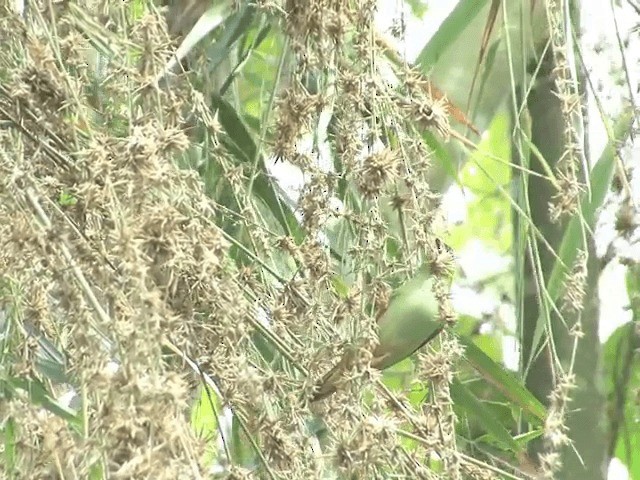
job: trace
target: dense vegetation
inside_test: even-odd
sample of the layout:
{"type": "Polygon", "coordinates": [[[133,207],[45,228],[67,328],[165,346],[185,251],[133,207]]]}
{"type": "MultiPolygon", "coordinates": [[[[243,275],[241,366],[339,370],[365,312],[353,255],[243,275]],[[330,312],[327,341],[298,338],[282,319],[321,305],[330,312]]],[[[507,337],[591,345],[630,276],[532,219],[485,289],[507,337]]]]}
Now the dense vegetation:
{"type": "MultiPolygon", "coordinates": [[[[431,37],[407,37],[407,21],[431,22],[427,3],[408,0],[387,31],[377,27],[375,0],[133,2],[31,2],[25,11],[0,6],[0,303],[2,475],[10,478],[601,478],[614,457],[640,479],[639,290],[637,152],[631,150],[635,108],[616,107],[597,82],[581,34],[578,2],[459,0],[431,37]],[[429,282],[442,331],[414,354],[380,373],[377,323],[403,286],[425,262],[434,278],[429,282]],[[624,264],[631,322],[623,323],[603,345],[598,336],[601,307],[597,291],[599,273],[610,263],[624,264]],[[603,153],[589,151],[587,100],[598,106],[606,137],[603,153]],[[334,394],[312,401],[328,371],[334,394]],[[608,226],[613,240],[596,253],[597,233],[608,226]],[[403,52],[409,42],[425,44],[410,63],[403,52]]],[[[605,75],[621,78],[624,92],[636,90],[626,62],[605,75]]],[[[623,57],[638,31],[617,31],[623,57]]]]}

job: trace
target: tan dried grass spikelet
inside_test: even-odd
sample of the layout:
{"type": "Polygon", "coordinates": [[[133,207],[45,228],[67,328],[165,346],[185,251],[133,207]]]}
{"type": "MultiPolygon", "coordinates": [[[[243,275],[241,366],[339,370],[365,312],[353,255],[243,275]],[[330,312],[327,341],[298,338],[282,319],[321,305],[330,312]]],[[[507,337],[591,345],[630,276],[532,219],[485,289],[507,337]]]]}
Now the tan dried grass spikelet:
{"type": "Polygon", "coordinates": [[[357,168],[354,173],[359,189],[366,198],[373,198],[385,193],[387,186],[393,186],[400,173],[401,167],[401,163],[397,153],[386,147],[385,149],[367,156],[357,168]]]}
{"type": "MultiPolygon", "coordinates": [[[[429,153],[418,137],[405,131],[395,89],[378,79],[371,23],[375,2],[285,2],[280,9],[297,58],[288,90],[277,92],[273,153],[299,166],[308,181],[298,206],[307,240],[301,243],[295,234],[278,251],[287,269],[293,263],[296,274],[274,282],[257,264],[239,269],[230,264],[230,246],[215,222],[222,218],[234,227],[240,225],[254,252],[271,265],[271,247],[286,234],[264,220],[246,186],[254,171],[236,161],[228,149],[227,135],[205,100],[183,85],[165,92],[149,82],[171,52],[161,19],[152,12],[129,25],[124,4],[101,2],[108,13],[109,39],[133,42],[144,54],[108,59],[95,96],[80,87],[74,94],[73,70],[55,55],[41,55],[44,63],[53,60],[59,76],[47,84],[24,69],[15,84],[17,96],[33,109],[26,111],[2,96],[1,102],[35,135],[0,133],[0,151],[10,153],[0,160],[0,215],[12,222],[1,226],[0,266],[16,273],[14,281],[29,292],[20,301],[30,319],[46,333],[60,331],[64,350],[73,361],[69,368],[86,394],[87,439],[53,422],[42,427],[25,419],[26,467],[56,462],[54,449],[35,450],[41,433],[64,447],[65,475],[88,476],[90,459],[105,458],[105,475],[123,478],[191,478],[208,474],[201,460],[206,447],[189,426],[188,412],[193,381],[182,361],[168,360],[162,345],[168,337],[219,383],[221,398],[258,438],[260,452],[276,477],[315,478],[328,459],[315,457],[309,445],[308,413],[298,395],[303,376],[283,360],[286,368],[277,371],[255,350],[255,321],[266,311],[274,334],[288,354],[306,370],[325,368],[327,357],[318,360],[320,351],[335,356],[345,344],[356,354],[344,378],[350,393],[339,395],[327,417],[330,456],[344,471],[362,478],[427,471],[422,449],[406,457],[395,429],[408,420],[398,409],[382,414],[379,400],[369,410],[359,403],[365,385],[378,378],[369,365],[377,338],[370,305],[382,310],[389,294],[379,286],[389,273],[384,261],[390,230],[380,202],[372,201],[370,210],[349,204],[338,216],[330,203],[338,188],[353,188],[371,197],[387,194],[403,178],[396,209],[405,217],[408,241],[422,249],[432,234],[433,201],[424,177],[429,153]],[[336,265],[321,236],[329,220],[337,219],[350,229],[344,271],[365,266],[381,266],[370,290],[357,283],[347,299],[333,293],[328,286],[336,265]],[[316,146],[303,151],[299,145],[318,128],[320,113],[329,105],[335,113],[342,171],[328,173],[319,166],[316,146]],[[234,207],[212,204],[195,172],[176,167],[176,157],[188,149],[220,168],[220,185],[234,200],[234,207]],[[380,122],[397,134],[397,144],[363,160],[360,152],[384,135],[380,122]],[[42,93],[59,88],[67,117],[61,119],[43,102],[42,93]],[[188,127],[203,126],[211,143],[194,146],[188,127]],[[23,114],[37,112],[37,101],[50,123],[45,126],[23,114]],[[62,190],[77,202],[71,206],[57,203],[62,190]],[[317,77],[314,93],[306,82],[317,77]],[[66,132],[63,141],[54,141],[58,132],[66,132]],[[344,331],[333,328],[339,319],[344,331]]],[[[450,440],[454,419],[447,410],[445,357],[437,371],[439,405],[430,414],[413,409],[410,413],[418,425],[431,414],[450,440]]],[[[189,2],[170,29],[184,31],[206,2],[189,2]]],[[[444,119],[414,105],[416,117],[445,133],[444,119]]],[[[26,355],[16,363],[26,372],[33,371],[33,358],[26,355]]],[[[23,398],[12,412],[28,416],[23,398]]],[[[230,472],[241,479],[248,472],[232,467],[230,472]]],[[[63,45],[67,52],[77,39],[70,36],[63,45]]],[[[88,18],[105,20],[92,10],[88,18]]],[[[18,345],[31,349],[25,337],[18,345]]],[[[432,450],[442,446],[434,436],[432,450]]],[[[33,469],[39,475],[59,473],[33,469]]]]}
{"type": "Polygon", "coordinates": [[[588,273],[587,268],[587,263],[588,257],[585,251],[580,250],[577,253],[572,270],[566,276],[563,287],[564,292],[562,298],[562,306],[563,310],[574,313],[580,312],[584,307],[584,300],[586,293],[586,285],[588,273]]]}

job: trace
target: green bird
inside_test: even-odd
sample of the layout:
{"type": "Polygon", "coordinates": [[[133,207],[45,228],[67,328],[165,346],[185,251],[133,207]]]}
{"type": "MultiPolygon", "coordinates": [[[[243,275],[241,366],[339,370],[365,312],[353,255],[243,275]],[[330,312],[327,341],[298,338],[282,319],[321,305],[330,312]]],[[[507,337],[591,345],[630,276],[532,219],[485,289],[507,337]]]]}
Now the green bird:
{"type": "MultiPolygon", "coordinates": [[[[372,367],[383,370],[397,363],[411,355],[439,334],[445,326],[439,319],[439,306],[433,291],[433,278],[429,264],[425,262],[418,270],[414,276],[392,293],[387,309],[378,318],[378,335],[379,343],[373,353],[372,367]]],[[[349,363],[349,358],[346,354],[339,363],[326,374],[311,400],[315,401],[325,398],[335,392],[342,373],[349,363]]]]}

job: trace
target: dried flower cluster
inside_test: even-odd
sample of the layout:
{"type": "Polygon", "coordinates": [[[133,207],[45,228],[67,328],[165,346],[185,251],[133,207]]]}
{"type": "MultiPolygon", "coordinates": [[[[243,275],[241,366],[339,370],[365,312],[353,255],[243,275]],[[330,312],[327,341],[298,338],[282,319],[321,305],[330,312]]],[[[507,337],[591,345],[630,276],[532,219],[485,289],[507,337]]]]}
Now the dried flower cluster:
{"type": "MultiPolygon", "coordinates": [[[[220,231],[203,221],[213,213],[195,174],[175,167],[171,160],[188,146],[183,117],[177,114],[188,99],[169,92],[148,88],[147,78],[162,67],[164,47],[158,29],[164,28],[156,15],[143,17],[129,33],[129,40],[146,51],[140,62],[115,56],[98,93],[91,89],[94,73],[78,53],[89,49],[84,37],[74,29],[78,19],[69,12],[55,12],[68,34],[60,38],[48,35],[47,11],[36,11],[29,26],[9,12],[2,12],[2,32],[29,31],[25,40],[18,35],[3,38],[2,71],[13,73],[0,92],[0,116],[12,126],[2,130],[0,163],[1,233],[0,271],[3,285],[0,306],[11,325],[11,377],[41,376],[42,345],[36,340],[40,334],[54,341],[65,352],[67,373],[86,411],[84,431],[37,407],[21,394],[13,396],[2,408],[3,420],[20,419],[15,441],[20,445],[13,472],[33,478],[88,478],[100,469],[111,478],[194,478],[204,472],[202,461],[205,444],[189,426],[190,382],[185,370],[164,361],[163,346],[172,341],[194,357],[230,355],[250,334],[247,318],[255,314],[226,263],[229,248],[220,231]],[[60,55],[63,50],[77,55],[60,55]]],[[[245,387],[241,397],[249,397],[261,384],[246,374],[249,369],[218,369],[219,379],[240,378],[245,387]]],[[[56,384],[56,394],[70,387],[56,384]]]]}
{"type": "MultiPolygon", "coordinates": [[[[154,9],[129,24],[125,4],[109,4],[105,18],[88,4],[86,12],[67,4],[53,12],[37,10],[28,24],[9,12],[1,14],[1,44],[9,53],[0,60],[0,71],[12,73],[0,88],[0,118],[11,126],[0,133],[0,243],[0,311],[11,311],[11,376],[40,376],[38,333],[54,341],[69,361],[64,368],[86,414],[83,432],[34,406],[24,395],[14,395],[2,410],[3,420],[20,418],[15,471],[37,478],[62,477],[88,478],[98,470],[113,478],[195,478],[206,473],[205,442],[188,424],[192,390],[199,378],[168,350],[194,360],[215,386],[221,405],[231,409],[254,461],[271,477],[306,478],[319,476],[328,466],[362,479],[393,473],[431,477],[429,454],[442,458],[453,479],[460,473],[448,385],[460,347],[449,340],[423,363],[427,378],[435,384],[433,400],[426,411],[410,411],[376,400],[370,409],[355,401],[379,374],[370,368],[371,353],[376,345],[375,316],[389,301],[389,252],[393,246],[404,263],[417,263],[425,252],[434,262],[442,319],[451,324],[446,263],[433,246],[439,201],[424,179],[431,154],[415,131],[428,127],[445,136],[449,130],[445,109],[417,84],[416,73],[397,66],[398,87],[385,81],[374,60],[383,53],[372,37],[373,2],[318,1],[260,2],[260,7],[281,16],[294,53],[293,70],[285,88],[278,91],[268,143],[271,156],[295,164],[307,178],[298,206],[300,233],[266,220],[265,210],[254,194],[260,179],[252,164],[236,161],[220,124],[201,95],[180,84],[167,90],[152,82],[171,54],[171,41],[162,18],[154,9]],[[310,442],[307,392],[345,350],[355,354],[341,391],[328,401],[324,419],[329,430],[322,456],[310,442]],[[321,164],[318,145],[302,148],[328,107],[336,120],[326,129],[337,159],[332,169],[321,164]],[[425,446],[408,453],[403,447],[400,425],[409,420],[425,446]],[[193,170],[177,168],[181,160],[212,169],[215,180],[199,178],[193,170]],[[336,268],[354,283],[342,293],[331,281],[336,268]],[[94,66],[89,54],[97,43],[109,52],[94,66]],[[327,231],[336,239],[337,252],[329,252],[325,242],[327,231]],[[332,202],[339,190],[347,201],[337,210],[332,202]],[[199,130],[207,141],[193,146],[193,130],[199,130]],[[423,427],[436,422],[441,435],[423,427]],[[336,254],[345,259],[337,268],[336,254]]],[[[249,477],[249,473],[232,466],[232,476],[249,477]]],[[[61,382],[55,394],[70,388],[61,382]]]]}
{"type": "MultiPolygon", "coordinates": [[[[309,357],[310,388],[343,355],[344,368],[338,390],[320,409],[328,430],[327,450],[334,466],[345,475],[368,479],[388,472],[430,475],[423,458],[426,453],[448,458],[445,465],[454,478],[459,472],[455,454],[454,423],[447,386],[458,351],[447,343],[439,354],[443,365],[437,377],[424,377],[438,383],[438,393],[429,412],[383,411],[381,402],[364,411],[360,401],[363,386],[380,375],[369,366],[377,341],[374,312],[380,312],[388,301],[389,291],[384,282],[388,260],[386,252],[390,241],[408,241],[410,255],[404,261],[417,261],[416,252],[437,258],[433,240],[439,200],[429,189],[424,176],[429,167],[430,152],[416,133],[428,128],[447,138],[449,127],[444,104],[431,98],[418,73],[397,67],[398,87],[384,81],[375,59],[384,55],[382,48],[373,40],[372,13],[375,2],[340,2],[328,1],[285,2],[281,9],[295,60],[292,76],[276,103],[272,152],[277,161],[288,161],[300,169],[307,180],[298,205],[306,235],[320,239],[328,227],[342,237],[349,260],[344,272],[357,278],[345,296],[326,295],[331,270],[326,255],[320,255],[316,244],[304,244],[300,247],[300,276],[293,289],[285,289],[273,311],[312,347],[301,355],[309,357]],[[435,434],[424,448],[407,454],[395,429],[409,417],[421,436],[425,436],[426,415],[436,418],[447,438],[435,434]],[[327,132],[335,151],[334,169],[323,166],[319,146],[305,147],[327,110],[334,115],[327,132]],[[334,209],[331,201],[340,190],[340,198],[362,198],[334,209]],[[406,239],[392,238],[395,226],[405,230],[406,239]],[[300,291],[311,303],[298,309],[300,291]],[[308,245],[314,247],[314,255],[303,254],[308,245]],[[344,194],[346,188],[353,191],[353,196],[344,194]],[[366,271],[362,266],[372,266],[372,271],[366,271]]],[[[448,297],[448,282],[444,279],[436,288],[445,321],[454,321],[448,297]]],[[[440,258],[438,274],[446,278],[444,263],[440,258]]]]}
{"type": "Polygon", "coordinates": [[[587,254],[583,251],[579,251],[574,262],[574,267],[565,280],[564,286],[565,292],[562,298],[563,306],[563,310],[575,313],[579,313],[584,307],[584,301],[586,293],[587,272],[587,254]]]}
{"type": "Polygon", "coordinates": [[[570,440],[567,434],[566,419],[567,411],[570,400],[570,392],[576,388],[576,383],[575,378],[571,375],[559,378],[554,389],[549,396],[549,410],[544,429],[544,438],[546,447],[546,451],[540,455],[539,460],[543,478],[553,479],[562,466],[561,448],[570,444],[570,440]]]}
{"type": "Polygon", "coordinates": [[[582,192],[584,191],[583,182],[579,180],[580,175],[587,176],[588,172],[583,168],[586,163],[581,142],[581,136],[577,129],[582,112],[580,111],[582,103],[569,65],[567,52],[570,46],[563,19],[571,16],[562,10],[569,7],[565,4],[561,5],[553,0],[548,0],[546,6],[554,65],[554,72],[556,88],[556,93],[562,105],[562,116],[564,123],[564,140],[565,150],[557,163],[556,169],[558,180],[558,190],[550,206],[550,216],[553,221],[559,221],[561,217],[577,213],[582,192]]]}

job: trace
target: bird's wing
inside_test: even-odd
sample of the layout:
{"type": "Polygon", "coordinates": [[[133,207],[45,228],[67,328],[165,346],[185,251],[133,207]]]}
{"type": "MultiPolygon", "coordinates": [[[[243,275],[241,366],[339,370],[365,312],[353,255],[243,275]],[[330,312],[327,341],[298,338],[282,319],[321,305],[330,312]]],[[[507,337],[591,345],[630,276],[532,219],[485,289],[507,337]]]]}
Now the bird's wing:
{"type": "Polygon", "coordinates": [[[378,351],[380,347],[374,351],[374,356],[371,364],[375,369],[384,370],[404,359],[409,357],[419,350],[440,334],[444,330],[444,325],[440,324],[420,343],[415,345],[415,348],[407,350],[401,359],[396,359],[390,351],[385,352],[381,351],[378,351]]]}

